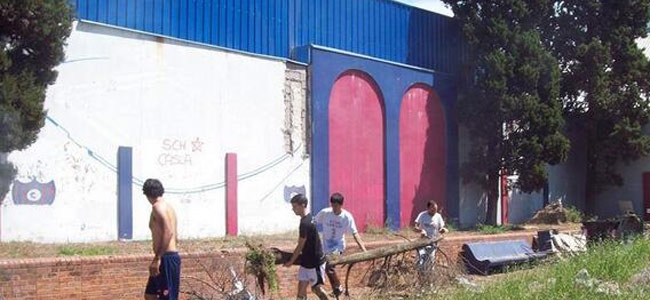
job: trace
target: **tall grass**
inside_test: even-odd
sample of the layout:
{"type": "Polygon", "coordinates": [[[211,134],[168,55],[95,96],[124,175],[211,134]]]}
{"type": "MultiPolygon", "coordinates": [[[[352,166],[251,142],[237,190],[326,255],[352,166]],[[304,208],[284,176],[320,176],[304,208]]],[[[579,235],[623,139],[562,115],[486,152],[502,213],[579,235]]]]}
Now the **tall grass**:
{"type": "MultiPolygon", "coordinates": [[[[529,270],[505,275],[503,279],[490,281],[482,285],[482,292],[473,292],[461,287],[456,288],[442,297],[446,299],[648,299],[650,288],[629,283],[631,277],[650,265],[650,240],[639,238],[627,243],[612,241],[593,246],[584,254],[553,264],[545,265],[529,270]],[[596,286],[588,287],[576,283],[576,274],[582,269],[586,269],[591,277],[600,280],[618,284],[621,294],[617,296],[598,292],[596,286]]],[[[441,297],[437,294],[436,299],[441,297]]]]}

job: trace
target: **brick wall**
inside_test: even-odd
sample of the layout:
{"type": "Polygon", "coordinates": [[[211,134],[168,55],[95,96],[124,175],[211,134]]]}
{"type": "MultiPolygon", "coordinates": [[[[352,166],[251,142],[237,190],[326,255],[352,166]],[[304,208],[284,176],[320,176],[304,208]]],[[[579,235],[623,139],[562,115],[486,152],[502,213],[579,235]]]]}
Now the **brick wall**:
{"type": "MultiPolygon", "coordinates": [[[[147,279],[148,265],[152,257],[148,255],[133,255],[131,256],[115,256],[29,259],[0,261],[0,298],[11,299],[141,299],[147,279]]],[[[238,269],[242,267],[242,257],[245,250],[238,249],[227,253],[183,253],[182,277],[181,290],[187,290],[192,286],[199,286],[199,281],[188,277],[210,281],[204,268],[216,270],[214,274],[224,274],[227,265],[234,263],[238,269]]],[[[455,259],[463,243],[475,241],[483,241],[513,239],[526,239],[529,243],[536,232],[522,232],[496,235],[449,237],[442,242],[441,247],[451,259],[455,259]]],[[[285,268],[278,265],[278,272],[280,287],[279,297],[291,297],[295,294],[297,267],[285,268]]],[[[357,287],[366,270],[365,265],[359,264],[352,269],[350,284],[357,287]]],[[[389,241],[368,243],[368,248],[400,243],[400,241],[389,241]]],[[[341,268],[339,273],[342,281],[344,281],[345,269],[341,268]]]]}
{"type": "MultiPolygon", "coordinates": [[[[308,135],[310,131],[308,119],[307,104],[308,94],[307,71],[305,66],[294,64],[287,61],[285,73],[284,96],[285,114],[283,131],[285,140],[285,149],[288,154],[293,153],[299,145],[309,145],[309,137],[308,135]]],[[[302,153],[309,153],[305,148],[302,153]]]]}
{"type": "MultiPolygon", "coordinates": [[[[153,256],[147,255],[134,255],[113,257],[106,256],[96,257],[56,258],[13,260],[0,262],[0,294],[7,299],[141,299],[148,276],[148,266],[153,256]]],[[[199,253],[183,255],[182,275],[204,279],[208,276],[203,270],[202,264],[209,268],[220,262],[238,261],[242,254],[236,252],[229,254],[199,253]]]]}

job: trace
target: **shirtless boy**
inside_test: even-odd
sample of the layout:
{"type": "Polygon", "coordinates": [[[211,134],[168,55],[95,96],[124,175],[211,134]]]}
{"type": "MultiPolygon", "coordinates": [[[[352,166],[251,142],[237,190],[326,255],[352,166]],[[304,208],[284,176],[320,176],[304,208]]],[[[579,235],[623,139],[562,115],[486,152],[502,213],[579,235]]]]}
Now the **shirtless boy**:
{"type": "Polygon", "coordinates": [[[155,255],[153,260],[149,266],[149,277],[144,296],[145,300],[162,299],[177,300],[179,295],[181,260],[177,250],[177,220],[175,211],[162,197],[164,190],[162,183],[156,179],[147,179],[143,186],[143,192],[147,199],[152,204],[152,210],[149,225],[152,235],[153,250],[155,255]]]}

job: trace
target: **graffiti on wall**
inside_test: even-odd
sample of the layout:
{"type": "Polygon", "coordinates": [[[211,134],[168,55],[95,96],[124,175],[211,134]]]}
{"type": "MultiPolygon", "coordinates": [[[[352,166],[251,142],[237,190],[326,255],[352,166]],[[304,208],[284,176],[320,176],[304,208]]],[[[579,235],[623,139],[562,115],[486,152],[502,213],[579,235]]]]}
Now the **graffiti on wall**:
{"type": "Polygon", "coordinates": [[[56,191],[55,183],[53,180],[46,183],[41,183],[34,178],[29,182],[25,183],[14,179],[12,191],[12,196],[14,204],[19,205],[51,205],[55,199],[56,191]]]}
{"type": "Polygon", "coordinates": [[[193,154],[202,152],[203,142],[197,137],[193,139],[182,139],[166,138],[162,140],[160,147],[162,151],[157,158],[157,162],[159,166],[190,166],[193,164],[192,157],[193,159],[193,154]]]}
{"type": "Polygon", "coordinates": [[[287,203],[290,202],[291,198],[297,194],[301,194],[306,195],[306,189],[304,185],[298,186],[290,185],[292,186],[285,185],[284,188],[284,199],[287,203]]]}

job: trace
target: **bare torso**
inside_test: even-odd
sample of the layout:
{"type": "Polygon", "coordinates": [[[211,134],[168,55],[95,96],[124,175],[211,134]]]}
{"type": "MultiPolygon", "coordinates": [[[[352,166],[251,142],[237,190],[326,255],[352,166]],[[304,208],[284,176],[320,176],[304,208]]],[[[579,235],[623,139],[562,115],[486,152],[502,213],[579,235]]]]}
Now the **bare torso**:
{"type": "Polygon", "coordinates": [[[149,225],[152,235],[152,245],[154,253],[160,255],[164,254],[166,252],[177,252],[177,220],[175,211],[171,206],[164,201],[160,201],[153,205],[149,225]],[[165,222],[169,222],[167,228],[170,228],[171,238],[166,246],[162,245],[164,242],[164,236],[165,222]],[[155,211],[156,209],[166,217],[163,218],[157,217],[155,211]],[[155,252],[160,249],[160,254],[155,252]]]}

